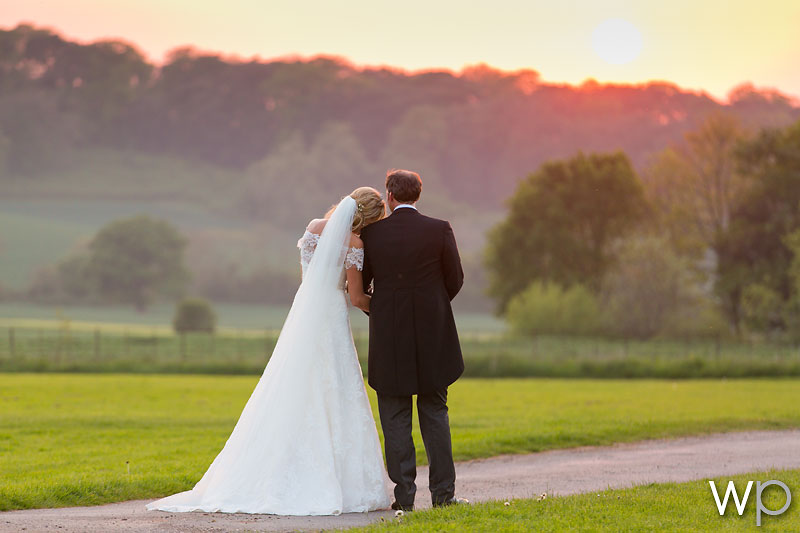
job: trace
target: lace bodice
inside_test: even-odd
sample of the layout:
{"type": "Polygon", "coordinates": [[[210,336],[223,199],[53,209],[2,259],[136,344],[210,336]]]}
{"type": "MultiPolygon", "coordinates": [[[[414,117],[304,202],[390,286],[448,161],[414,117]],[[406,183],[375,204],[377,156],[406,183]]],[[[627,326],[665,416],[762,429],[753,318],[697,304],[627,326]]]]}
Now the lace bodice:
{"type": "MultiPolygon", "coordinates": [[[[311,260],[321,235],[319,235],[306,230],[302,237],[298,241],[297,245],[300,250],[300,258],[304,273],[311,260]]],[[[350,247],[345,255],[344,268],[350,268],[355,266],[359,271],[363,270],[364,254],[363,248],[350,247]]]]}

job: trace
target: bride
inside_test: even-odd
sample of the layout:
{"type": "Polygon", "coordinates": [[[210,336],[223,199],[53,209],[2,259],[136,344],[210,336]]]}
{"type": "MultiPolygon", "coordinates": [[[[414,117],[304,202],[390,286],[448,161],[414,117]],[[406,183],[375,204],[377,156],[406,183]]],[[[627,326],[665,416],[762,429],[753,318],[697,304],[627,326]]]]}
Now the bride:
{"type": "Polygon", "coordinates": [[[377,190],[362,186],[346,197],[322,219],[312,220],[299,242],[303,278],[272,355],[227,442],[194,488],[147,504],[147,510],[263,513],[286,515],[332,515],[388,508],[390,503],[380,445],[350,329],[347,292],[353,305],[368,311],[370,297],[364,294],[360,271],[363,267],[363,244],[358,236],[363,227],[385,217],[385,206],[377,190]]]}

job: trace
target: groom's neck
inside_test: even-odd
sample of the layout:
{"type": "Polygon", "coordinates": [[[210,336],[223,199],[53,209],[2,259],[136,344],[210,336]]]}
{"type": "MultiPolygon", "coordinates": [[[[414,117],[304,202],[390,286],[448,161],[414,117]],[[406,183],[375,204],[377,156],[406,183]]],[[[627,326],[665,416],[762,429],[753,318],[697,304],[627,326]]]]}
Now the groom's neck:
{"type": "Polygon", "coordinates": [[[396,210],[396,208],[402,205],[406,205],[410,206],[415,207],[416,202],[390,202],[389,206],[392,211],[396,210]]]}

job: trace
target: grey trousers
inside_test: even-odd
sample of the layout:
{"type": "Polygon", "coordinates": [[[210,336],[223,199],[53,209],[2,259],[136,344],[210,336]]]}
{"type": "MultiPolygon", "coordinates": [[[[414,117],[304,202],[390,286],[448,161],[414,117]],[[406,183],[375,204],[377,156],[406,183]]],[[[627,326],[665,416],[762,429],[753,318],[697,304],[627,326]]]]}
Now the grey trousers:
{"type": "MultiPolygon", "coordinates": [[[[403,506],[413,506],[416,492],[416,470],[415,449],[412,437],[412,396],[388,396],[378,393],[378,406],[385,444],[385,452],[388,474],[390,478],[396,485],[394,490],[395,500],[403,506]]],[[[447,389],[431,394],[422,394],[417,396],[417,407],[422,437],[429,464],[429,485],[433,504],[442,503],[454,497],[455,491],[455,469],[453,460],[447,401],[447,389]]]]}

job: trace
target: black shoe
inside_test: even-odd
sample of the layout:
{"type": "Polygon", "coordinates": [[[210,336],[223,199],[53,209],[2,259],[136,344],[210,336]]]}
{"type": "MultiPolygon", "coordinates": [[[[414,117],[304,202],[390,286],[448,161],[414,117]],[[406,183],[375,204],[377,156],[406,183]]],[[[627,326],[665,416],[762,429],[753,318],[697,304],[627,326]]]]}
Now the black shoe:
{"type": "Polygon", "coordinates": [[[433,502],[433,507],[443,507],[453,505],[461,505],[470,504],[469,500],[462,498],[453,497],[449,499],[442,502],[433,502]]]}
{"type": "Polygon", "coordinates": [[[391,508],[393,510],[401,510],[405,512],[415,511],[414,510],[414,506],[413,504],[409,505],[402,505],[395,501],[395,502],[392,503],[391,508]]]}

